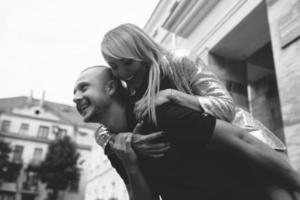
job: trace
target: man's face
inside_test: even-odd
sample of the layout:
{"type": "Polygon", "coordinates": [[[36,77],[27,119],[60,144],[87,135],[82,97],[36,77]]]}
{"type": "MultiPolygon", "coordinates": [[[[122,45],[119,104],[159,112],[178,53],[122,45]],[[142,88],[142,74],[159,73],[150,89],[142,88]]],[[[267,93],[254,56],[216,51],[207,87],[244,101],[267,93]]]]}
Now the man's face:
{"type": "Polygon", "coordinates": [[[96,67],[94,68],[88,69],[80,74],[75,84],[73,101],[75,102],[77,110],[83,118],[85,122],[100,122],[105,116],[107,112],[108,108],[110,104],[110,97],[105,90],[105,86],[107,78],[103,68],[96,67]]]}

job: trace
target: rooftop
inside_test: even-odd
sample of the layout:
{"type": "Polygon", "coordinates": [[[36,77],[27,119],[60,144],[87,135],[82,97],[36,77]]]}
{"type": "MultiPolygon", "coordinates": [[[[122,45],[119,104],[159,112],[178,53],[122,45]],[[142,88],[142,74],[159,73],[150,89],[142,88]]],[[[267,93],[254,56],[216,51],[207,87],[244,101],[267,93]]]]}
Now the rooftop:
{"type": "Polygon", "coordinates": [[[0,113],[11,113],[14,108],[18,108],[31,107],[40,105],[41,106],[46,110],[53,113],[54,114],[60,118],[60,122],[88,128],[92,128],[93,129],[97,127],[99,125],[95,124],[89,124],[84,122],[82,118],[78,113],[75,107],[73,106],[63,104],[49,101],[42,101],[42,103],[40,99],[37,99],[25,96],[18,96],[20,97],[0,98],[0,113]]]}

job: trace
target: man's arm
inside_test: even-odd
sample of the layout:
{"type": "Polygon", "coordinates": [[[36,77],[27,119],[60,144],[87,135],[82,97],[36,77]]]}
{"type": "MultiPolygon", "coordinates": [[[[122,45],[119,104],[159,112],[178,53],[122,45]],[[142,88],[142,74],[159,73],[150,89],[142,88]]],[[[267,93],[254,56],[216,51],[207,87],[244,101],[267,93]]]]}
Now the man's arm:
{"type": "Polygon", "coordinates": [[[136,155],[131,146],[132,133],[119,133],[114,138],[114,142],[110,142],[110,146],[113,151],[116,155],[120,162],[121,166],[114,166],[116,162],[112,163],[113,166],[116,167],[118,172],[126,173],[126,175],[122,174],[121,176],[125,183],[131,200],[141,200],[139,199],[148,200],[158,200],[158,195],[154,194],[152,191],[143,174],[140,170],[138,164],[136,155]],[[124,168],[120,170],[120,167],[124,168]]]}

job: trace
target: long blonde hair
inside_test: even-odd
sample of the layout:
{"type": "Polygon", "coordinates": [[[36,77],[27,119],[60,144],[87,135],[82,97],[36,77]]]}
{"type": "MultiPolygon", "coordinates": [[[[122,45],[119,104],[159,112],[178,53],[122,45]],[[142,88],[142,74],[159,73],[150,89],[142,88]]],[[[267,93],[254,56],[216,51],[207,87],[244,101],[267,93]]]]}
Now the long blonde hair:
{"type": "Polygon", "coordinates": [[[104,57],[108,56],[118,60],[125,59],[131,59],[137,61],[142,61],[146,62],[149,68],[148,82],[148,86],[142,98],[136,103],[137,107],[140,105],[147,105],[147,110],[148,116],[155,124],[157,123],[154,100],[160,89],[160,81],[163,76],[167,76],[174,86],[179,90],[192,95],[192,90],[188,78],[189,68],[193,65],[197,65],[197,63],[192,59],[186,55],[184,56],[176,56],[174,53],[175,51],[171,53],[156,43],[150,36],[137,26],[126,23],[128,24],[123,24],[107,32],[102,41],[101,46],[102,53],[104,57]]]}

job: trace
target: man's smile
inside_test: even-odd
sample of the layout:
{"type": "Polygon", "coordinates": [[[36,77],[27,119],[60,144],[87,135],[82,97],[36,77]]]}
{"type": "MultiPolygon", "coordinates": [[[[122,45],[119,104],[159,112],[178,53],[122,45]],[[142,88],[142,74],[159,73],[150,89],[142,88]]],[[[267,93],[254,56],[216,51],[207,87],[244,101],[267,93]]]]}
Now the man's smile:
{"type": "Polygon", "coordinates": [[[90,105],[89,101],[85,100],[81,100],[83,101],[78,102],[76,107],[77,107],[78,112],[82,115],[85,115],[87,113],[88,109],[90,106],[90,105]]]}

